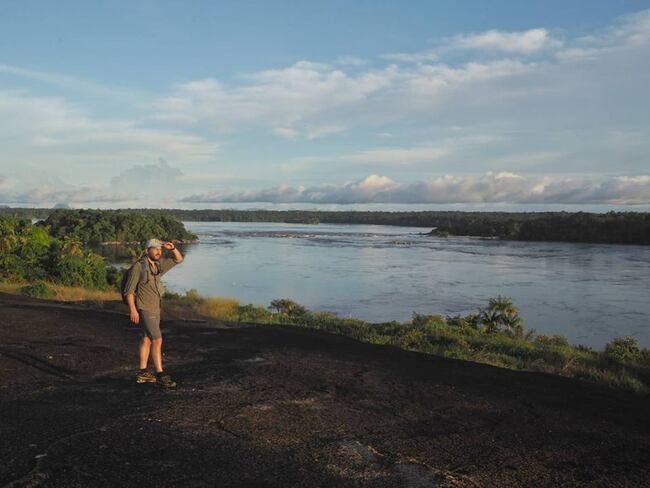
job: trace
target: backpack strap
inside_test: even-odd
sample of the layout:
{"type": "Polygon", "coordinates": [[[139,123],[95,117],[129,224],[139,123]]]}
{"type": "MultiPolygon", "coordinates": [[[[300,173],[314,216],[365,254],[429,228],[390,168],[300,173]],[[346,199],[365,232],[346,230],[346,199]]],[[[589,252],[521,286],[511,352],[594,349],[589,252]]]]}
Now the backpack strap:
{"type": "Polygon", "coordinates": [[[146,279],[147,275],[147,269],[149,265],[145,258],[141,258],[140,261],[140,270],[139,283],[144,281],[146,279]]]}

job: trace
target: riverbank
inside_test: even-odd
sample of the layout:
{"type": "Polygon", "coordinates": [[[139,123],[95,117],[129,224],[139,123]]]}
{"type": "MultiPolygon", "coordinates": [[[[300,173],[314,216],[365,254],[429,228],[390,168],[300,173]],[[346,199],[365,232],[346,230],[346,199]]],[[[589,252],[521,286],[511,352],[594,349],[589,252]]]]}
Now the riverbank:
{"type": "Polygon", "coordinates": [[[649,473],[650,424],[647,419],[648,397],[618,392],[593,384],[545,374],[522,372],[364,343],[345,337],[287,326],[238,324],[165,318],[161,326],[166,339],[165,363],[180,385],[176,390],[166,391],[133,382],[139,330],[129,324],[125,311],[78,307],[0,293],[2,315],[0,363],[0,439],[0,483],[22,487],[38,482],[54,486],[136,486],[160,484],[191,486],[374,486],[645,486],[649,473]]]}
{"type": "MultiPolygon", "coordinates": [[[[343,318],[329,312],[311,311],[289,299],[274,299],[268,308],[252,304],[243,304],[233,298],[202,296],[193,289],[184,294],[166,293],[164,309],[168,316],[176,319],[213,320],[236,325],[243,323],[265,325],[280,325],[326,332],[377,345],[389,345],[410,351],[475,362],[514,370],[540,372],[595,382],[614,389],[646,394],[650,393],[650,350],[640,347],[633,337],[613,338],[601,352],[579,345],[573,345],[563,336],[546,336],[524,328],[513,303],[504,296],[490,300],[489,307],[466,316],[419,315],[414,314],[410,322],[396,322],[372,323],[356,318],[343,318]]],[[[0,283],[0,291],[86,305],[115,311],[123,308],[119,294],[114,290],[89,290],[42,282],[35,285],[12,283],[0,283]]]]}

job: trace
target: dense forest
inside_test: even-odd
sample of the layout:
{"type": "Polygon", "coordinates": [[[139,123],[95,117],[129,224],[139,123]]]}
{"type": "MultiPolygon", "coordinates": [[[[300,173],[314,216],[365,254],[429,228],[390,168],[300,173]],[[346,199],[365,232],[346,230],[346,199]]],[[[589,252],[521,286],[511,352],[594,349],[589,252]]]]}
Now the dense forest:
{"type": "Polygon", "coordinates": [[[39,222],[38,225],[45,227],[53,237],[61,238],[65,236],[75,238],[86,244],[94,244],[110,242],[123,243],[134,243],[144,241],[153,237],[167,241],[192,241],[197,239],[196,235],[187,231],[182,223],[171,216],[153,213],[133,212],[118,210],[68,210],[58,209],[51,212],[44,221],[39,222]]]}
{"type": "Polygon", "coordinates": [[[94,289],[105,289],[116,284],[121,273],[114,267],[106,264],[103,257],[91,250],[93,245],[111,241],[139,243],[153,237],[164,240],[187,241],[196,239],[195,235],[187,231],[182,223],[167,215],[141,213],[122,211],[76,210],[55,210],[50,212],[46,219],[33,224],[30,219],[14,216],[0,215],[0,281],[15,282],[25,281],[30,282],[46,281],[68,286],[77,286],[94,289]]]}
{"type": "Polygon", "coordinates": [[[79,286],[94,289],[104,289],[117,283],[118,272],[114,267],[106,265],[102,257],[85,249],[79,240],[69,237],[57,238],[51,235],[44,227],[32,224],[29,220],[12,217],[0,216],[0,281],[25,281],[34,282],[45,280],[69,286],[79,286]]]}
{"type": "MultiPolygon", "coordinates": [[[[182,221],[264,222],[304,223],[367,224],[424,227],[435,235],[462,235],[528,241],[554,241],[650,245],[650,213],[634,212],[610,212],[601,214],[580,212],[510,212],[414,211],[401,212],[375,211],[235,210],[231,209],[200,210],[162,209],[131,209],[120,211],[85,211],[121,215],[152,215],[162,218],[175,218],[182,221]]],[[[0,213],[35,218],[45,218],[54,213],[61,215],[56,219],[62,219],[66,212],[81,212],[74,210],[26,209],[4,208],[0,213]]],[[[114,237],[105,240],[121,240],[114,237]]],[[[130,225],[128,229],[136,229],[130,225]]],[[[123,235],[122,240],[128,240],[123,235]]]]}

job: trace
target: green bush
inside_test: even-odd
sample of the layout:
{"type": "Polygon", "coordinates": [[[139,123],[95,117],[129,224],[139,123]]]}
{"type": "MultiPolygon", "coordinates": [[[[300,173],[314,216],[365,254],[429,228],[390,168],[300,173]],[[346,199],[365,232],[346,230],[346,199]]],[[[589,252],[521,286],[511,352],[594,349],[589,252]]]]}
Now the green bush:
{"type": "Polygon", "coordinates": [[[167,291],[163,294],[163,300],[176,301],[181,301],[183,297],[184,296],[178,293],[167,291]]]}
{"type": "Polygon", "coordinates": [[[281,314],[291,318],[304,317],[307,313],[307,309],[303,306],[289,299],[284,298],[282,299],[274,299],[271,303],[269,308],[276,310],[278,314],[281,314]]]}
{"type": "Polygon", "coordinates": [[[570,347],[570,345],[567,338],[558,335],[554,335],[550,337],[543,335],[537,335],[534,340],[537,344],[547,346],[557,346],[570,347]]]}
{"type": "Polygon", "coordinates": [[[43,282],[37,282],[32,284],[25,286],[20,289],[20,293],[25,296],[36,298],[49,299],[55,297],[55,291],[49,286],[43,282]]]}
{"type": "Polygon", "coordinates": [[[106,281],[109,286],[114,287],[119,287],[121,282],[122,274],[128,270],[128,268],[124,270],[119,269],[114,266],[110,265],[106,267],[106,281]]]}
{"type": "Polygon", "coordinates": [[[411,324],[416,327],[423,327],[427,325],[438,324],[446,324],[446,321],[444,317],[440,315],[426,315],[420,314],[413,312],[411,324]]]}
{"type": "Polygon", "coordinates": [[[59,239],[53,238],[46,229],[27,220],[10,217],[0,217],[0,275],[11,281],[35,281],[46,280],[66,285],[100,289],[104,289],[109,285],[106,266],[102,257],[83,248],[82,244],[78,239],[66,237],[59,239]]]}
{"type": "Polygon", "coordinates": [[[629,362],[641,360],[641,351],[637,339],[631,336],[616,338],[606,345],[604,352],[604,355],[608,358],[620,362],[629,362]]]}
{"type": "Polygon", "coordinates": [[[273,317],[271,312],[262,307],[251,304],[241,305],[237,306],[236,311],[239,322],[260,322],[267,323],[272,321],[273,317]]]}
{"type": "Polygon", "coordinates": [[[54,264],[51,275],[54,280],[66,286],[79,286],[94,289],[104,289],[108,286],[106,275],[106,268],[102,257],[91,253],[85,253],[80,255],[64,254],[58,255],[54,260],[54,264]]]}

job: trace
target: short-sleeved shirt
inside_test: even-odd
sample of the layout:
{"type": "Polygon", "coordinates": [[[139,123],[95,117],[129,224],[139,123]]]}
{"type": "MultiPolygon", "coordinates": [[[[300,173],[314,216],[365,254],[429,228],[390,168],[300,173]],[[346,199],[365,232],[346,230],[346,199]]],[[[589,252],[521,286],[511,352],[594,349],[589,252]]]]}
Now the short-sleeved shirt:
{"type": "Polygon", "coordinates": [[[161,258],[155,265],[156,270],[152,271],[146,256],[134,263],[129,273],[124,292],[126,296],[130,293],[134,293],[136,308],[143,310],[156,311],[160,310],[161,306],[162,297],[165,291],[161,278],[163,275],[177,264],[172,258],[161,258]],[[144,268],[145,272],[141,272],[144,268]]]}

